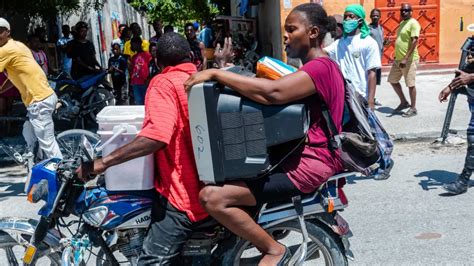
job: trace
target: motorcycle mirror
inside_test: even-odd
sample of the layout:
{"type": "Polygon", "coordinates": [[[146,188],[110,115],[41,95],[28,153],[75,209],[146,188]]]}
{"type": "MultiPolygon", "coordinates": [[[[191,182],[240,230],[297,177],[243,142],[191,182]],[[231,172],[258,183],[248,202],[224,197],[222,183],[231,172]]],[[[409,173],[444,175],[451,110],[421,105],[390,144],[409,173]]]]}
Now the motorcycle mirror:
{"type": "Polygon", "coordinates": [[[92,145],[89,141],[86,136],[82,136],[80,146],[81,144],[81,150],[82,148],[83,152],[87,159],[87,161],[93,161],[94,155],[94,149],[92,145]]]}

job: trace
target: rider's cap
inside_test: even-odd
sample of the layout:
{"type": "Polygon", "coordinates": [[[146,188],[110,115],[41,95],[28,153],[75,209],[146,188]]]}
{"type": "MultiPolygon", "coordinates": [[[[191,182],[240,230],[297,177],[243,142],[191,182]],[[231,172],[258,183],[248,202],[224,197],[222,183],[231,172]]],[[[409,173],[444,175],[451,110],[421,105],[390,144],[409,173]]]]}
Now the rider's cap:
{"type": "Polygon", "coordinates": [[[10,31],[10,26],[9,22],[5,19],[1,17],[0,18],[0,27],[3,27],[10,31]]]}

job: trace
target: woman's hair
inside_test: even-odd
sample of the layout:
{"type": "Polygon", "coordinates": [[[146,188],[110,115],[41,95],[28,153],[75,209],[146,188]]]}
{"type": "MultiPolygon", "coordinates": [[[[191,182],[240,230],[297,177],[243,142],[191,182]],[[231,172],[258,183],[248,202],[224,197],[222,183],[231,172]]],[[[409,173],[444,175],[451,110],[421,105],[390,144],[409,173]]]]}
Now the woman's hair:
{"type": "Polygon", "coordinates": [[[329,18],[326,12],[321,5],[314,3],[305,3],[298,6],[294,8],[292,12],[298,12],[303,13],[308,21],[308,24],[319,27],[319,34],[318,39],[319,43],[322,43],[325,37],[327,32],[335,31],[337,25],[330,22],[329,18]]]}

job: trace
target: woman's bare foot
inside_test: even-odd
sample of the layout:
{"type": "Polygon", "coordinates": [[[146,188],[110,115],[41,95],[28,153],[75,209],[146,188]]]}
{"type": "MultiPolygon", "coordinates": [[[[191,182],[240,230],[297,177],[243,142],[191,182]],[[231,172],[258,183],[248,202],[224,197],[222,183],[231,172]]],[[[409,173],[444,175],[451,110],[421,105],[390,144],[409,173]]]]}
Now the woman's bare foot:
{"type": "Polygon", "coordinates": [[[282,260],[286,254],[286,247],[283,245],[279,244],[277,249],[276,247],[276,249],[269,252],[263,256],[258,265],[261,266],[274,266],[279,264],[282,260]]]}

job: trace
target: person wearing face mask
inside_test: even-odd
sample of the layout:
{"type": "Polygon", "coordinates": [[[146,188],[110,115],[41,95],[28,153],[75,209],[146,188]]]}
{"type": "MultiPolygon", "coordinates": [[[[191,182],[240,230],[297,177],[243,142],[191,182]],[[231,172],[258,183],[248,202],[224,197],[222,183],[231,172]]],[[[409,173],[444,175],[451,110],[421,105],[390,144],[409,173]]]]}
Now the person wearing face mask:
{"type": "Polygon", "coordinates": [[[343,73],[345,78],[350,80],[353,84],[356,91],[367,99],[369,107],[373,110],[375,105],[376,77],[376,73],[377,69],[381,68],[381,61],[379,48],[376,41],[370,35],[370,30],[365,20],[366,15],[362,5],[354,4],[346,7],[344,14],[343,27],[343,37],[337,40],[329,46],[324,48],[331,58],[338,63],[343,73]]]}

